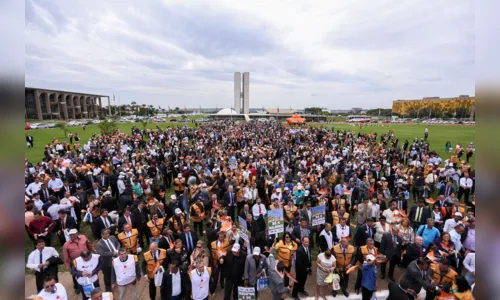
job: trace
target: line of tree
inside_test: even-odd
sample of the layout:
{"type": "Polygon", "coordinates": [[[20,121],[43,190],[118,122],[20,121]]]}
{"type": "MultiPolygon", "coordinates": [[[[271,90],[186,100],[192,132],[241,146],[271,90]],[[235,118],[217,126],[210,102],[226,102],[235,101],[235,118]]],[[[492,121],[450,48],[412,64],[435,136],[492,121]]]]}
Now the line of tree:
{"type": "MultiPolygon", "coordinates": [[[[420,109],[414,108],[409,109],[404,115],[398,115],[399,117],[410,118],[455,118],[459,119],[464,118],[470,118],[471,110],[466,107],[458,107],[454,109],[450,109],[446,110],[447,109],[425,107],[420,109]]],[[[475,115],[471,117],[475,118],[475,115]]]]}
{"type": "Polygon", "coordinates": [[[390,117],[392,114],[392,109],[388,109],[378,108],[377,109],[373,109],[367,110],[366,114],[372,116],[378,116],[380,115],[382,117],[390,117]]]}

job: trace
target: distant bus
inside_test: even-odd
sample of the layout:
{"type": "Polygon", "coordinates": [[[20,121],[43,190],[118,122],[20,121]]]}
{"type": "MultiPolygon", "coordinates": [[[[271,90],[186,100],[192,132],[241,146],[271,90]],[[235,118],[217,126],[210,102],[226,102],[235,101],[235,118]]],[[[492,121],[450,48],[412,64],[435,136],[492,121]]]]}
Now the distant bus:
{"type": "Polygon", "coordinates": [[[349,115],[347,118],[347,122],[352,123],[368,123],[371,121],[370,117],[359,115],[349,115]]]}

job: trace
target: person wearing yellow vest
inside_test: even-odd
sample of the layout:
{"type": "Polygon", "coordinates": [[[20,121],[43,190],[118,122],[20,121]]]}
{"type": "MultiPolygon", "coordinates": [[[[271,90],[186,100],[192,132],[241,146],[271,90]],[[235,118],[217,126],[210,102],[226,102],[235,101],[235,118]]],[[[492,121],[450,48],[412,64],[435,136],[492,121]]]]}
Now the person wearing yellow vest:
{"type": "Polygon", "coordinates": [[[150,239],[150,243],[153,242],[158,243],[160,237],[163,230],[164,224],[164,218],[159,218],[157,213],[154,213],[151,220],[147,222],[146,226],[147,226],[150,231],[151,235],[150,239]]]}
{"type": "Polygon", "coordinates": [[[294,204],[293,206],[293,199],[290,198],[287,202],[287,204],[288,205],[284,206],[284,213],[285,211],[284,219],[285,225],[287,225],[291,223],[294,218],[294,215],[297,210],[297,208],[294,204]]]}
{"type": "Polygon", "coordinates": [[[173,232],[175,237],[177,238],[182,232],[185,221],[185,218],[180,208],[176,208],[174,212],[176,214],[168,220],[169,226],[169,227],[173,232]]]}
{"type": "Polygon", "coordinates": [[[340,207],[344,207],[344,211],[345,211],[346,201],[345,199],[342,199],[340,194],[336,194],[334,199],[331,200],[331,206],[333,211],[339,211],[340,209],[340,207]]]}
{"type": "MultiPolygon", "coordinates": [[[[438,286],[443,286],[443,291],[449,291],[455,280],[455,277],[458,276],[457,272],[450,267],[449,260],[445,258],[441,258],[440,263],[431,263],[429,267],[428,275],[431,279],[431,284],[438,286]]],[[[427,290],[426,299],[435,299],[433,298],[439,294],[434,290],[427,290]]]]}
{"type": "Polygon", "coordinates": [[[132,254],[136,255],[140,253],[142,250],[140,246],[139,245],[139,241],[138,239],[139,233],[137,229],[131,229],[130,225],[127,223],[123,225],[123,232],[119,233],[117,237],[122,247],[126,250],[128,254],[132,254]]]}
{"type": "Polygon", "coordinates": [[[179,173],[177,177],[177,178],[174,179],[174,188],[176,196],[178,197],[184,193],[185,187],[185,178],[183,178],[181,173],[179,173]]]}
{"type": "MultiPolygon", "coordinates": [[[[278,261],[283,263],[286,271],[290,273],[292,265],[292,260],[295,252],[297,251],[298,245],[292,238],[291,233],[285,232],[281,241],[275,242],[274,248],[278,254],[278,261]]],[[[286,275],[284,281],[284,286],[288,286],[289,280],[286,275]]]]}
{"type": "Polygon", "coordinates": [[[226,234],[221,231],[218,233],[218,240],[211,242],[211,254],[212,258],[213,266],[218,271],[216,275],[214,280],[215,282],[215,286],[217,286],[217,282],[220,275],[220,280],[221,288],[224,288],[224,277],[221,271],[219,264],[219,257],[226,255],[227,251],[231,248],[229,241],[226,237],[226,234]]]}
{"type": "Polygon", "coordinates": [[[43,288],[34,299],[37,300],[65,300],[69,299],[65,288],[61,283],[57,283],[56,280],[55,276],[50,275],[46,277],[45,278],[43,284],[43,288]]]}
{"type": "Polygon", "coordinates": [[[197,197],[196,202],[191,206],[190,213],[191,220],[193,221],[194,225],[194,232],[196,232],[198,227],[198,231],[201,237],[203,234],[203,221],[205,218],[205,211],[203,203],[201,201],[201,197],[197,197]]]}
{"type": "Polygon", "coordinates": [[[71,273],[76,279],[80,287],[82,295],[82,299],[85,300],[89,299],[89,296],[85,295],[85,293],[82,286],[89,282],[94,284],[94,287],[99,287],[99,281],[98,274],[101,269],[100,255],[96,254],[92,254],[90,251],[86,250],[81,252],[81,255],[74,260],[71,269],[71,273]]]}
{"type": "Polygon", "coordinates": [[[340,223],[340,219],[343,218],[349,221],[349,213],[346,212],[344,206],[341,206],[338,211],[332,211],[332,215],[333,225],[334,226],[340,223]]]}
{"type": "Polygon", "coordinates": [[[157,244],[153,242],[150,245],[149,251],[144,253],[144,260],[142,264],[142,271],[145,277],[149,282],[149,291],[150,299],[152,300],[156,299],[157,288],[154,281],[155,275],[160,269],[160,268],[166,260],[167,254],[166,250],[158,248],[157,244]]]}
{"type": "Polygon", "coordinates": [[[367,255],[372,255],[376,257],[378,256],[378,250],[379,249],[374,246],[374,241],[371,237],[366,240],[366,245],[359,247],[357,251],[356,260],[356,264],[359,268],[358,269],[357,280],[356,278],[355,289],[355,290],[358,295],[361,288],[362,271],[361,267],[362,265],[366,260],[367,255]]]}
{"type": "Polygon", "coordinates": [[[339,275],[340,279],[339,285],[340,283],[341,290],[345,297],[349,297],[349,292],[348,294],[347,290],[349,279],[349,274],[346,274],[346,271],[353,266],[354,266],[356,258],[355,251],[356,251],[354,247],[348,243],[347,239],[343,238],[340,240],[340,244],[333,246],[333,253],[336,259],[336,270],[339,275]]]}
{"type": "Polygon", "coordinates": [[[281,209],[284,207],[280,204],[280,202],[279,198],[274,198],[273,201],[273,205],[272,203],[269,207],[270,210],[281,209]]]}
{"type": "Polygon", "coordinates": [[[128,255],[126,249],[122,248],[119,251],[119,256],[112,261],[111,281],[113,290],[118,289],[119,296],[118,297],[119,300],[126,300],[126,294],[128,288],[132,298],[132,300],[138,300],[138,292],[136,282],[140,281],[141,277],[141,270],[138,261],[138,257],[135,255],[128,255]]]}

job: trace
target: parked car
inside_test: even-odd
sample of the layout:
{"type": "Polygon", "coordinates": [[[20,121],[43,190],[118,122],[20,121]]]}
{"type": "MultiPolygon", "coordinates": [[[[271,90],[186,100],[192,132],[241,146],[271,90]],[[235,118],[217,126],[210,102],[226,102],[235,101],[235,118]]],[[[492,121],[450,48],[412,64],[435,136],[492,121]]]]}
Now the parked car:
{"type": "Polygon", "coordinates": [[[177,119],[170,119],[169,122],[177,122],[177,119]]]}
{"type": "Polygon", "coordinates": [[[67,126],[77,126],[81,125],[81,123],[77,121],[71,121],[67,123],[67,126]]]}
{"type": "Polygon", "coordinates": [[[210,120],[209,119],[201,118],[200,119],[196,119],[195,122],[198,123],[209,122],[210,120]]]}
{"type": "Polygon", "coordinates": [[[56,124],[54,123],[47,123],[48,128],[55,128],[56,124]]]}
{"type": "Polygon", "coordinates": [[[49,128],[47,124],[43,123],[34,123],[30,125],[31,127],[31,129],[45,129],[49,128]]]}

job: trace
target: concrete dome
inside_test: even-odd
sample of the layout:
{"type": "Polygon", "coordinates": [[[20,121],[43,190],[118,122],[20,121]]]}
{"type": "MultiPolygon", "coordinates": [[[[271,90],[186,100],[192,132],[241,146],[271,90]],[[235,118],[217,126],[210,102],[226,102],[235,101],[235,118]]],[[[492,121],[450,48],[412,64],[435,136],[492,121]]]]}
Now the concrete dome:
{"type": "Polygon", "coordinates": [[[224,109],[223,109],[218,112],[217,111],[217,115],[237,115],[238,113],[232,109],[230,108],[226,108],[224,109]]]}

